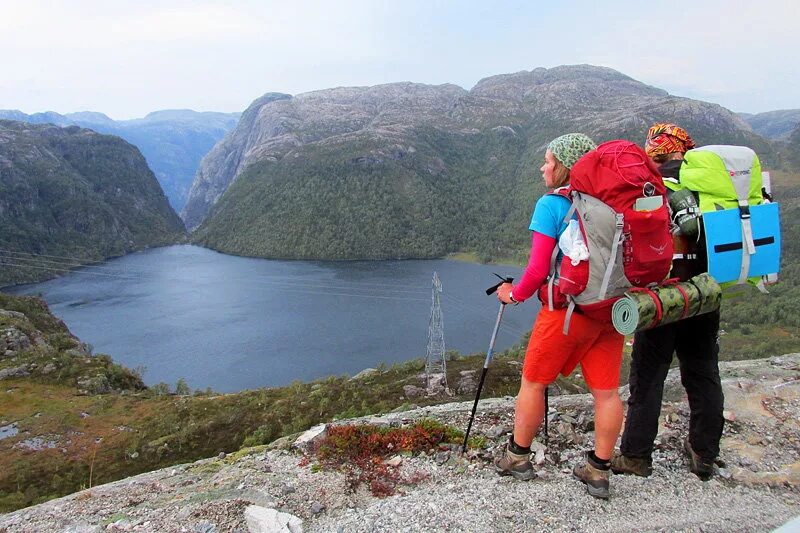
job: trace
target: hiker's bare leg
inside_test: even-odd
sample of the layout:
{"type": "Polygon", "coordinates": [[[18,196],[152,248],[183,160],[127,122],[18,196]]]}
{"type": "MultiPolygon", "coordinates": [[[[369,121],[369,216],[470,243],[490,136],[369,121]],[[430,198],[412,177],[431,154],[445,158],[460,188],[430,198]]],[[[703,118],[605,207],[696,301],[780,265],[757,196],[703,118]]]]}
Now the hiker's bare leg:
{"type": "Polygon", "coordinates": [[[605,460],[610,459],[620,432],[623,419],[623,407],[617,389],[590,389],[594,398],[595,412],[595,453],[598,458],[605,460]]]}
{"type": "Polygon", "coordinates": [[[528,381],[523,376],[516,402],[514,430],[514,440],[516,444],[524,448],[529,447],[533,440],[544,417],[544,392],[547,386],[545,384],[528,381]]]}

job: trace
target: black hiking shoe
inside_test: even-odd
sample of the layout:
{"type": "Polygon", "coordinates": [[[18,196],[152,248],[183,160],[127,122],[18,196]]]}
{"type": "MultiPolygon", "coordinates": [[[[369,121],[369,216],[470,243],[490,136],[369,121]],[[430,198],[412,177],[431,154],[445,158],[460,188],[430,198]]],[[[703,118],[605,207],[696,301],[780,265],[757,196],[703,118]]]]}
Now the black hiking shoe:
{"type": "Polygon", "coordinates": [[[605,469],[600,468],[604,465],[596,463],[590,455],[587,455],[587,459],[584,465],[574,467],[572,474],[586,485],[588,493],[594,497],[607,500],[609,497],[609,479],[611,470],[609,468],[605,469]]]}
{"type": "Polygon", "coordinates": [[[611,461],[611,468],[614,474],[633,475],[644,477],[648,477],[652,475],[652,458],[646,458],[629,457],[619,453],[615,453],[611,461]]]}
{"type": "Polygon", "coordinates": [[[530,453],[520,454],[515,454],[508,449],[510,445],[506,444],[500,457],[494,461],[494,465],[496,472],[502,476],[512,476],[516,479],[526,481],[536,478],[536,475],[533,466],[530,461],[530,453]]]}
{"type": "Polygon", "coordinates": [[[692,448],[688,436],[684,441],[684,450],[689,460],[690,471],[699,477],[703,481],[708,481],[713,475],[713,461],[707,461],[701,458],[692,448]]]}

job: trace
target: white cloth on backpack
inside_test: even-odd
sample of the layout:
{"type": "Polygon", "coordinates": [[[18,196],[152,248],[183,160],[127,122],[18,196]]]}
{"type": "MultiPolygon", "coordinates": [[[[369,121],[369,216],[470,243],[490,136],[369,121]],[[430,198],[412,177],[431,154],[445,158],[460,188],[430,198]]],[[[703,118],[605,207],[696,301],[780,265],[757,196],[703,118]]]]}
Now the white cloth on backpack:
{"type": "Polygon", "coordinates": [[[568,222],[567,227],[559,238],[559,247],[564,255],[570,258],[572,266],[577,266],[581,260],[589,260],[589,251],[582,234],[578,220],[573,219],[568,222]]]}

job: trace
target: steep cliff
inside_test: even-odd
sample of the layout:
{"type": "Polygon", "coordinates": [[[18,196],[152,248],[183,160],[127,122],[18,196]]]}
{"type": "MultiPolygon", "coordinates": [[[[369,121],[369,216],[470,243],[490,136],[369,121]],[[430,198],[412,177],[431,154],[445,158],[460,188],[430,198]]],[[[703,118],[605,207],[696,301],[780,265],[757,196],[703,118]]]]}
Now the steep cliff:
{"type": "Polygon", "coordinates": [[[238,121],[239,113],[196,112],[191,110],[165,110],[152,112],[144,118],[116,121],[101,113],[93,112],[79,112],[62,115],[54,112],[28,114],[11,110],[0,110],[0,118],[39,124],[49,123],[61,126],[77,125],[102,133],[116,135],[136,146],[141,151],[154,173],[171,204],[176,211],[183,209],[193,180],[201,159],[238,121]]]}
{"type": "Polygon", "coordinates": [[[182,222],[171,208],[158,183],[138,149],[121,139],[73,126],[67,128],[0,120],[0,285],[17,282],[45,279],[58,274],[64,263],[49,265],[44,257],[33,261],[30,254],[63,256],[72,259],[75,264],[100,260],[148,247],[177,242],[184,234],[182,222]]]}

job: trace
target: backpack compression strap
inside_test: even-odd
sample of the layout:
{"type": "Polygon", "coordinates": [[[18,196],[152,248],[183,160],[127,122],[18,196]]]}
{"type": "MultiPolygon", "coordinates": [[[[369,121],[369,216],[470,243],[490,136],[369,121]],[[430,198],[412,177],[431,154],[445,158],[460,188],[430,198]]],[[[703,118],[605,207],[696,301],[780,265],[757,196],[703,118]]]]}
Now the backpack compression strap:
{"type": "MultiPolygon", "coordinates": [[[[548,309],[553,312],[554,308],[553,302],[554,300],[554,286],[556,277],[557,259],[560,251],[560,247],[557,239],[556,245],[551,255],[550,268],[550,277],[548,281],[548,309]]],[[[576,208],[573,198],[569,193],[568,187],[560,187],[551,193],[565,198],[571,202],[571,206],[563,220],[563,223],[568,224],[575,212],[576,208]]]]}
{"type": "Polygon", "coordinates": [[[624,224],[624,215],[616,212],[615,217],[616,220],[612,246],[608,264],[603,278],[599,293],[598,299],[602,300],[606,299],[608,287],[615,263],[618,249],[621,240],[624,224]]]}
{"type": "Polygon", "coordinates": [[[743,246],[742,261],[738,283],[743,285],[747,281],[750,265],[750,255],[755,254],[756,250],[752,232],[750,209],[747,199],[739,199],[739,208],[742,231],[743,246]]]}
{"type": "MultiPolygon", "coordinates": [[[[562,331],[564,335],[568,334],[569,327],[572,315],[576,305],[573,296],[568,296],[569,302],[562,331]]],[[[563,220],[564,224],[569,224],[569,223],[577,209],[576,200],[579,199],[580,194],[576,191],[572,191],[571,206],[563,220]]],[[[548,288],[548,293],[550,304],[550,310],[553,310],[553,294],[552,285],[553,281],[552,278],[548,288]]],[[[557,246],[552,259],[551,269],[554,269],[558,250],[558,246],[557,246]]]]}
{"type": "Polygon", "coordinates": [[[548,309],[553,312],[554,309],[553,301],[554,299],[554,288],[557,258],[560,250],[558,243],[557,242],[551,255],[550,266],[550,278],[548,281],[548,309]]]}

